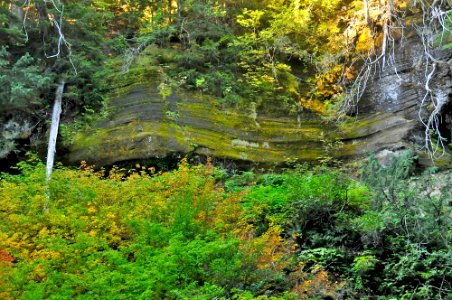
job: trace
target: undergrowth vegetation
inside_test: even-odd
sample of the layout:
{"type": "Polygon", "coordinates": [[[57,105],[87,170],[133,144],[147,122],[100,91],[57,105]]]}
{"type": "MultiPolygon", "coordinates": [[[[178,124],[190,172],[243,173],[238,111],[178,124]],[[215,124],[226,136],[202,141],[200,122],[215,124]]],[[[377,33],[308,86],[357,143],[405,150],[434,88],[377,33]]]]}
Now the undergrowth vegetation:
{"type": "Polygon", "coordinates": [[[125,176],[124,170],[114,169],[108,172],[98,172],[84,164],[77,170],[59,167],[46,188],[44,166],[38,161],[20,162],[20,176],[3,174],[0,183],[0,298],[7,299],[258,299],[363,299],[377,296],[381,299],[441,299],[450,294],[452,277],[450,240],[451,212],[450,172],[433,176],[428,173],[413,178],[411,157],[400,157],[384,168],[373,157],[361,171],[360,180],[356,180],[339,171],[325,167],[309,168],[303,166],[275,174],[257,175],[250,171],[226,177],[226,172],[211,165],[191,166],[183,159],[175,171],[161,173],[138,165],[135,171],[125,176]],[[46,194],[50,197],[49,213],[42,212],[46,194]]]}

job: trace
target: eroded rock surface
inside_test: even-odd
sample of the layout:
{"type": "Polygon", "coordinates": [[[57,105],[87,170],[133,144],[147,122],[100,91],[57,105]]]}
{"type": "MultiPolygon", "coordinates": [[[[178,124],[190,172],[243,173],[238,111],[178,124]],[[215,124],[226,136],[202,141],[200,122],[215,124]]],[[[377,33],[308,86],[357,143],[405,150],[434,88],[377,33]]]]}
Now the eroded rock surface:
{"type": "MultiPolygon", "coordinates": [[[[398,149],[408,147],[419,133],[420,123],[417,115],[422,89],[416,85],[417,78],[412,72],[415,61],[414,54],[407,53],[401,65],[406,66],[403,72],[382,74],[379,78],[375,78],[359,108],[357,117],[340,126],[324,120],[314,113],[288,114],[284,115],[251,111],[237,112],[224,109],[214,100],[206,96],[174,91],[169,97],[165,98],[160,95],[158,87],[159,79],[159,67],[152,66],[145,60],[137,63],[129,74],[121,75],[118,81],[117,94],[110,102],[110,112],[107,118],[98,122],[94,128],[78,134],[73,144],[68,159],[74,163],[83,160],[99,165],[105,165],[127,160],[163,157],[174,154],[200,154],[208,156],[266,164],[282,164],[288,161],[310,161],[325,158],[349,158],[384,149],[398,149]]],[[[442,87],[450,92],[450,74],[448,73],[442,87]]]]}

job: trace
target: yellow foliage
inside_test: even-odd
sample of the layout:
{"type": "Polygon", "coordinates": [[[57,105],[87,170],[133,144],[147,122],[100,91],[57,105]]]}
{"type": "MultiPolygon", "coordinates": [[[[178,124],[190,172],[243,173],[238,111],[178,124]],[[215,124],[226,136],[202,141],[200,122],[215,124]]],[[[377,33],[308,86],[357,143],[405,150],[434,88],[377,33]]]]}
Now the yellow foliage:
{"type": "Polygon", "coordinates": [[[44,266],[42,264],[38,264],[33,270],[30,275],[33,280],[39,282],[44,281],[44,278],[45,280],[47,274],[46,274],[44,266]]]}
{"type": "Polygon", "coordinates": [[[300,98],[300,102],[302,107],[314,112],[320,113],[322,114],[326,113],[327,109],[327,104],[324,102],[320,100],[313,98],[315,99],[310,99],[300,98]]]}
{"type": "MultiPolygon", "coordinates": [[[[263,232],[258,234],[244,210],[241,202],[247,190],[226,193],[222,185],[214,179],[216,169],[209,163],[205,166],[190,166],[186,159],[182,159],[177,170],[150,176],[145,173],[138,173],[125,178],[118,169],[111,172],[112,179],[104,179],[87,166],[82,170],[56,170],[50,186],[52,205],[48,214],[35,214],[42,210],[43,197],[38,197],[44,180],[40,180],[32,184],[24,183],[9,190],[10,185],[0,185],[0,206],[6,201],[10,202],[7,211],[0,211],[0,219],[7,221],[8,226],[0,226],[0,249],[5,249],[16,261],[30,266],[27,276],[38,283],[49,279],[51,272],[57,268],[63,268],[70,274],[79,274],[81,268],[95,269],[103,258],[90,258],[85,261],[87,255],[113,249],[126,249],[137,244],[137,231],[148,231],[147,224],[157,224],[166,230],[172,230],[181,224],[188,224],[188,237],[194,229],[202,235],[213,230],[220,240],[234,244],[235,250],[240,252],[240,265],[250,266],[262,278],[269,274],[283,274],[293,261],[296,245],[293,238],[284,238],[282,226],[272,224],[263,232]],[[30,211],[28,207],[33,207],[35,211],[30,211]],[[28,201],[27,207],[23,206],[28,201]]],[[[302,287],[304,292],[316,287],[307,274],[302,277],[293,275],[294,292],[302,287]]],[[[329,283],[320,274],[315,273],[319,281],[329,283]]],[[[0,294],[1,298],[8,299],[8,294],[0,294]]]]}
{"type": "Polygon", "coordinates": [[[273,271],[280,272],[290,264],[290,254],[295,250],[295,245],[292,240],[286,240],[281,237],[282,231],[281,227],[278,225],[271,225],[265,233],[257,237],[254,227],[250,224],[246,223],[242,223],[242,227],[235,230],[235,234],[241,239],[241,249],[249,256],[246,260],[250,263],[255,263],[258,269],[264,270],[268,269],[272,269],[273,271]]]}
{"type": "Polygon", "coordinates": [[[96,208],[93,206],[89,206],[88,209],[88,213],[92,214],[96,213],[96,208]]]}
{"type": "Polygon", "coordinates": [[[291,291],[296,295],[298,299],[310,299],[317,295],[317,297],[320,295],[324,297],[334,297],[337,291],[345,285],[344,281],[339,282],[330,280],[329,275],[321,266],[314,266],[310,271],[306,272],[303,270],[305,266],[304,262],[300,262],[296,267],[294,267],[293,271],[289,276],[293,287],[291,291]]]}

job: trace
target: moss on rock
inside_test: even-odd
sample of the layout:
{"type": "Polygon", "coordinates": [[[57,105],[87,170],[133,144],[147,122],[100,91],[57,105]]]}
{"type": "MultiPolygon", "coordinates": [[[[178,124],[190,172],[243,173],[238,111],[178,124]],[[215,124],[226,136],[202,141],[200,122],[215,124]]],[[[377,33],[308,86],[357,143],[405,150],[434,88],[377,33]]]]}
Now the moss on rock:
{"type": "Polygon", "coordinates": [[[174,53],[163,53],[156,48],[146,50],[146,55],[139,56],[128,73],[112,74],[112,96],[109,102],[109,113],[107,118],[98,122],[94,128],[78,133],[74,140],[68,158],[73,163],[83,160],[100,165],[112,164],[119,161],[167,156],[176,153],[194,153],[228,159],[250,161],[260,163],[282,164],[288,161],[300,160],[311,161],[327,157],[336,158],[350,157],[392,146],[402,147],[404,138],[414,128],[414,122],[406,119],[400,114],[394,113],[375,114],[354,120],[339,126],[331,122],[327,122],[315,114],[308,112],[296,115],[276,115],[268,111],[264,113],[224,110],[214,98],[199,94],[173,90],[169,96],[164,98],[159,92],[160,72],[159,60],[169,62],[173,59],[174,53]]]}

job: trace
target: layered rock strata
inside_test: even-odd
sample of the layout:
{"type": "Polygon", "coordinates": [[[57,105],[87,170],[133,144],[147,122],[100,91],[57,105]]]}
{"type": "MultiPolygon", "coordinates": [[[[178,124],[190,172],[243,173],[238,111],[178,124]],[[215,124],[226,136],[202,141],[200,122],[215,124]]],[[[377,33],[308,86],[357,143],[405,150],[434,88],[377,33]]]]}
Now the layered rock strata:
{"type": "MultiPolygon", "coordinates": [[[[259,111],[250,111],[238,112],[222,108],[215,100],[203,95],[174,91],[166,98],[159,93],[160,67],[152,66],[146,57],[141,57],[128,74],[118,75],[115,88],[116,94],[110,101],[108,116],[99,122],[92,128],[78,134],[70,150],[68,160],[73,163],[83,160],[99,165],[107,165],[121,161],[161,157],[177,154],[198,154],[233,160],[249,161],[254,163],[274,165],[283,164],[289,161],[312,161],[324,158],[350,158],[385,149],[399,149],[407,147],[420,138],[422,130],[418,117],[419,103],[423,96],[423,91],[416,74],[413,70],[416,63],[416,49],[411,48],[413,53],[405,53],[397,72],[390,70],[374,79],[359,106],[357,115],[345,123],[339,125],[325,120],[318,115],[308,112],[293,115],[259,111]]],[[[451,84],[450,70],[447,69],[441,84],[436,86],[450,94],[451,84]]]]}

